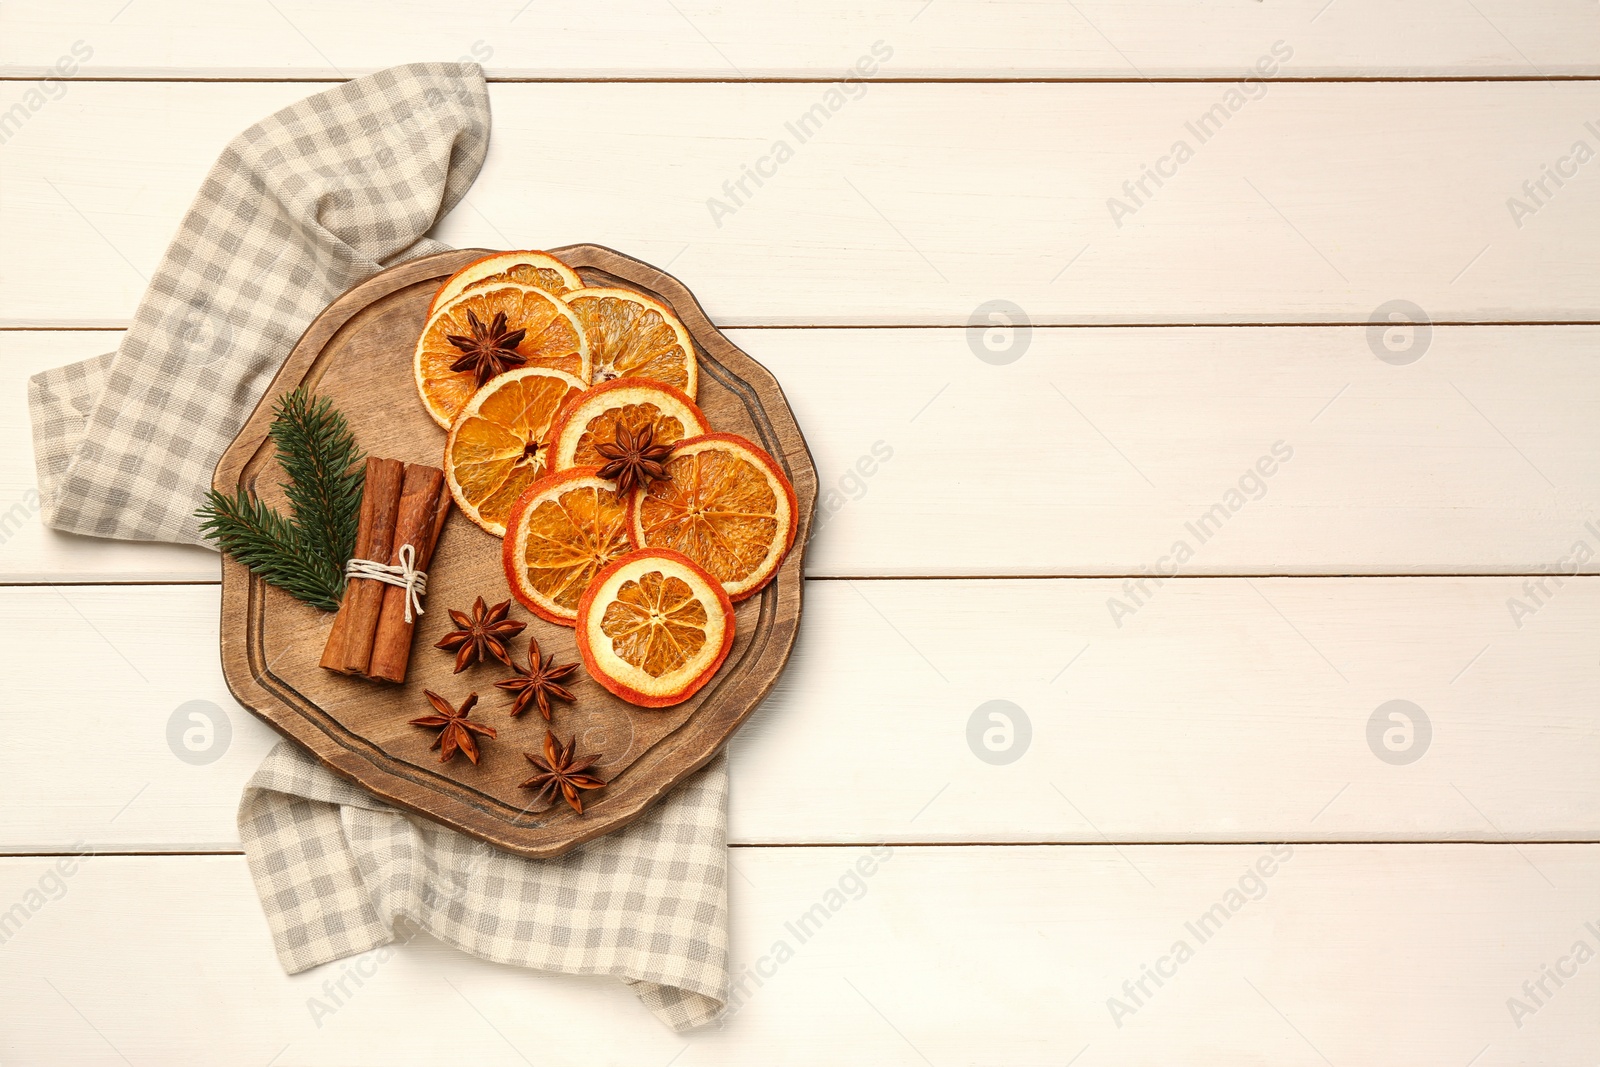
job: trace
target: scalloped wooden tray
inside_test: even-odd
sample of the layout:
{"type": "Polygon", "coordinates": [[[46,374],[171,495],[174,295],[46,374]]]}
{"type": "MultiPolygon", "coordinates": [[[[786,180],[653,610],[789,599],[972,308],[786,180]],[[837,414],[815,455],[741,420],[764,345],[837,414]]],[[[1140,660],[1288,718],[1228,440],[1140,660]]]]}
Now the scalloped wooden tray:
{"type": "MultiPolygon", "coordinates": [[[[508,696],[492,685],[510,674],[502,665],[477,665],[453,676],[453,657],[431,647],[451,625],[445,607],[466,608],[478,594],[493,602],[510,597],[500,562],[500,542],[453,511],[431,565],[426,613],[417,627],[408,680],[399,687],[336,675],[317,666],[333,618],[258,580],[229,557],[223,560],[221,650],[226,680],[238,701],[335,771],[391,803],[517,854],[544,859],[627,825],[708,760],[764,699],[786,664],[800,621],[804,554],[817,493],[816,467],[776,378],[714,328],[687,287],[654,267],[601,246],[577,245],[553,250],[591,285],[617,285],[643,291],[674,308],[694,339],[700,366],[699,403],[715,429],[743,434],[772,453],[794,484],[800,509],[795,545],[771,585],[737,607],[736,643],[716,677],[684,705],[653,711],[636,708],[611,695],[580,669],[574,677],[575,705],[556,704],[553,728],[560,739],[577,733],[581,750],[600,753],[605,790],[587,794],[582,817],[562,803],[543,812],[527,811],[533,792],[518,787],[533,772],[522,752],[538,752],[547,726],[536,710],[511,719],[508,696]],[[436,733],[407,724],[428,711],[425,687],[458,701],[475,691],[481,698],[472,716],[497,728],[498,740],[482,739],[483,758],[476,768],[461,756],[444,765],[431,748],[436,733]]],[[[344,411],[366,453],[438,466],[445,435],[424,413],[412,384],[411,355],[435,289],[447,276],[485,251],[461,250],[424,257],[384,271],[337,298],[308,328],[216,469],[213,485],[226,493],[241,485],[283,509],[282,478],[268,434],[274,400],[303,383],[344,411]]],[[[530,624],[515,644],[519,658],[530,633],[562,662],[578,662],[573,630],[549,624],[514,605],[513,616],[530,624]]]]}

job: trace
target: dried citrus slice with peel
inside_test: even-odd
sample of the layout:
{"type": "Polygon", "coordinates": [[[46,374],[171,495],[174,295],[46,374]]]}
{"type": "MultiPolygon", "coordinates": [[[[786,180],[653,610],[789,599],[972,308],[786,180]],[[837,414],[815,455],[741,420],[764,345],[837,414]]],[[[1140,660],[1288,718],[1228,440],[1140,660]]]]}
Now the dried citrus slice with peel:
{"type": "Polygon", "coordinates": [[[629,289],[594,287],[568,292],[562,297],[579,317],[589,338],[593,368],[592,379],[596,384],[616,378],[646,378],[675,386],[692,399],[697,395],[698,376],[693,344],[685,327],[666,305],[629,289]]]}
{"type": "Polygon", "coordinates": [[[718,581],[686,557],[671,551],[644,549],[624,555],[597,573],[579,602],[576,632],[578,649],[590,674],[606,689],[632,704],[655,708],[682,703],[707,683],[725,660],[734,639],[735,619],[731,602],[718,581]]]}
{"type": "Polygon", "coordinates": [[[643,379],[623,378],[596,385],[574,399],[560,415],[553,433],[551,464],[557,470],[583,466],[603,466],[606,462],[594,445],[614,443],[619,426],[635,434],[649,425],[655,444],[674,444],[681,440],[710,433],[710,425],[702,412],[686,394],[671,385],[643,379]]]}
{"type": "Polygon", "coordinates": [[[432,419],[447,428],[483,383],[472,369],[452,370],[465,353],[450,337],[470,338],[503,313],[505,329],[526,331],[514,349],[523,367],[542,367],[563,371],[587,384],[590,378],[589,346],[583,328],[569,307],[560,299],[537,287],[509,283],[471,290],[446,304],[429,318],[420,335],[414,355],[414,375],[419,394],[432,419]]]}
{"type": "Polygon", "coordinates": [[[633,550],[627,504],[612,482],[599,477],[595,468],[579,468],[546,475],[523,490],[507,521],[502,557],[510,589],[522,604],[546,620],[573,627],[580,598],[592,578],[607,564],[633,550]]]}
{"type": "Polygon", "coordinates": [[[562,371],[535,367],[512,371],[493,379],[471,397],[450,428],[443,457],[446,480],[456,504],[475,523],[492,534],[503,535],[512,508],[524,489],[545,473],[550,430],[561,407],[584,389],[584,382],[562,371]]]}
{"type": "Polygon", "coordinates": [[[575,271],[556,257],[541,251],[526,250],[495,253],[470,262],[442,283],[429,308],[429,316],[472,286],[509,282],[537,287],[557,295],[583,287],[583,282],[575,271]]]}
{"type": "Polygon", "coordinates": [[[680,442],[666,464],[667,476],[645,489],[636,490],[629,507],[634,539],[641,548],[666,548],[684,554],[717,578],[734,602],[752,595],[770,581],[794,541],[798,508],[793,488],[771,456],[743,437],[727,433],[712,433],[680,442]]]}

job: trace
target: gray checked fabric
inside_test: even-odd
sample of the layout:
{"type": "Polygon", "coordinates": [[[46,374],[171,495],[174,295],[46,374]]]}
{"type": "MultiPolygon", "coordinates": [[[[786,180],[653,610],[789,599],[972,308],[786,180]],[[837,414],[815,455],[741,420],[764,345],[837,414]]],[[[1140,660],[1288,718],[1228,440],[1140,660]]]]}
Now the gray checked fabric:
{"type": "MultiPolygon", "coordinates": [[[[214,465],[307,325],[337,295],[385,265],[441,248],[424,235],[470,188],[487,150],[490,108],[481,70],[474,65],[431,63],[394,67],[293,104],[236,137],[212,169],[152,280],[118,352],[35,376],[29,386],[40,488],[47,524],[66,531],[117,538],[203,543],[193,513],[208,489],[214,465]]],[[[244,792],[238,817],[241,838],[281,963],[290,974],[394,942],[402,918],[460,949],[497,962],[567,973],[612,975],[631,985],[648,1008],[675,1030],[704,1025],[719,1016],[727,1001],[726,768],[721,758],[659,803],[647,818],[552,862],[509,855],[381,803],[285,742],[271,753],[244,792]]]]}
{"type": "Polygon", "coordinates": [[[552,861],[524,860],[385,805],[285,742],[272,752],[246,787],[237,818],[246,853],[280,959],[289,974],[377,948],[397,940],[396,921],[403,917],[440,940],[494,962],[573,974],[612,975],[629,984],[652,1013],[677,1031],[713,1022],[727,1002],[728,966],[725,818],[728,781],[724,755],[679,787],[638,822],[552,861]]]}
{"type": "Polygon", "coordinates": [[[392,68],[302,100],[253,126],[232,141],[208,174],[141,300],[129,329],[116,353],[37,375],[29,384],[43,522],[59,530],[104,537],[203,544],[194,509],[208,487],[215,464],[306,327],[335,296],[392,262],[444,248],[424,235],[466,193],[482,164],[489,138],[489,103],[480,67],[428,62],[392,68]]]}

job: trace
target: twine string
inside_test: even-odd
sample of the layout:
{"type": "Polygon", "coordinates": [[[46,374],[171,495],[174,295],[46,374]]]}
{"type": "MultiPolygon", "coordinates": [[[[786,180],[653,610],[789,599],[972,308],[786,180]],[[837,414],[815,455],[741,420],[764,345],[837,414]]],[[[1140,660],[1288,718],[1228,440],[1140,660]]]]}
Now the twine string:
{"type": "Polygon", "coordinates": [[[423,614],[422,597],[426,592],[427,573],[415,568],[415,551],[412,544],[403,544],[398,553],[399,563],[394,565],[384,564],[373,560],[352,558],[346,563],[345,574],[348,579],[367,579],[406,589],[404,622],[411,623],[415,617],[423,614]]]}

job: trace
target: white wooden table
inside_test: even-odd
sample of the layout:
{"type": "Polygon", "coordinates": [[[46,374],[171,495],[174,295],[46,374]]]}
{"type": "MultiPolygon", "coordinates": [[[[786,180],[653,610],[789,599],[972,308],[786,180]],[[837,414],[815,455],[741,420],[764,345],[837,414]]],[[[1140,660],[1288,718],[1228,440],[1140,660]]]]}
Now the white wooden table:
{"type": "Polygon", "coordinates": [[[1600,432],[1600,19],[1578,0],[898,2],[626,0],[583,4],[272,0],[13,0],[0,9],[0,713],[0,1063],[710,1063],[1495,1065],[1594,1063],[1600,1047],[1600,432]],[[216,660],[217,560],[207,552],[60,537],[39,526],[24,384],[29,373],[111,349],[204,172],[234,132],[337,79],[421,58],[479,60],[490,70],[496,135],[482,177],[437,235],[459,245],[607,244],[670,268],[784,382],[831,494],[810,556],[805,630],[785,680],[733,744],[733,950],[746,997],[721,1032],[671,1035],[616,982],[543,976],[482,963],[421,937],[362,968],[331,1016],[310,1007],[356,960],[290,979],[279,972],[235,836],[237,795],[274,737],[228,697],[216,660]],[[168,739],[198,710],[217,728],[201,758],[168,739]],[[820,902],[829,919],[801,943],[789,926],[820,902]],[[873,75],[834,85],[865,56],[873,75]]]}

